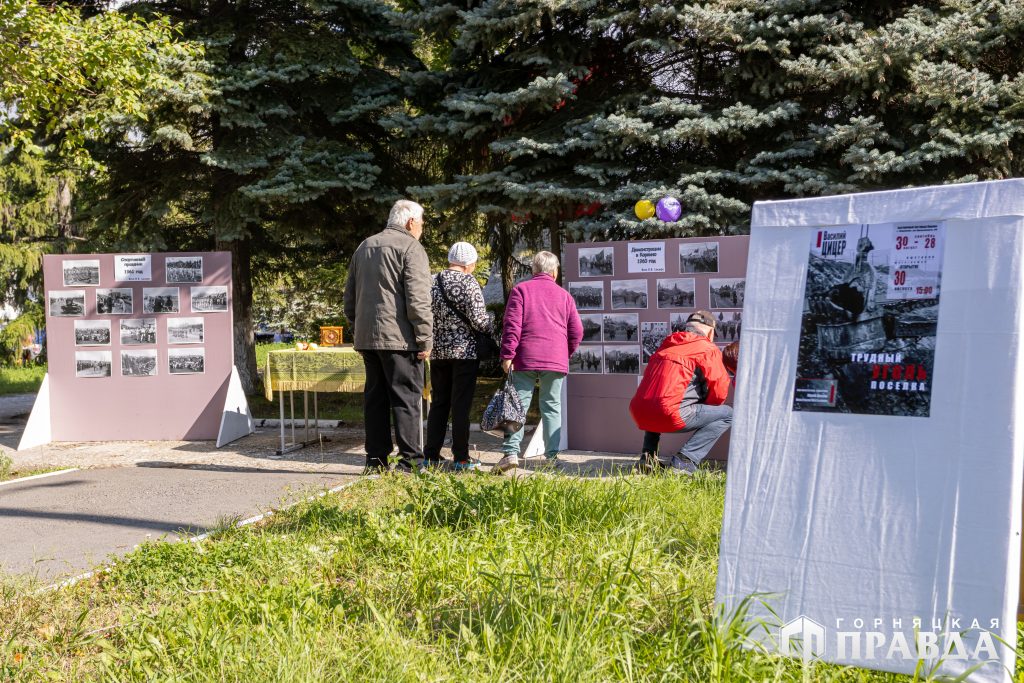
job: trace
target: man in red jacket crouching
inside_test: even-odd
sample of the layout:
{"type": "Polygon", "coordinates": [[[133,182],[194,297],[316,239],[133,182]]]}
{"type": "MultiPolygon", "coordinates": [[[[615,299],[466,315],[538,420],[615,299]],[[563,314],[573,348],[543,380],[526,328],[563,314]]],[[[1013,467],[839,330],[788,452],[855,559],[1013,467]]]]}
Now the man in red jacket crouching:
{"type": "Polygon", "coordinates": [[[645,434],[641,456],[634,469],[641,472],[650,472],[659,467],[658,450],[661,433],[694,432],[677,455],[673,456],[669,466],[679,474],[692,474],[722,434],[732,425],[732,407],[724,405],[731,381],[724,365],[721,351],[714,345],[715,319],[709,311],[699,310],[688,317],[684,330],[670,335],[651,358],[629,408],[635,423],[645,434]]]}

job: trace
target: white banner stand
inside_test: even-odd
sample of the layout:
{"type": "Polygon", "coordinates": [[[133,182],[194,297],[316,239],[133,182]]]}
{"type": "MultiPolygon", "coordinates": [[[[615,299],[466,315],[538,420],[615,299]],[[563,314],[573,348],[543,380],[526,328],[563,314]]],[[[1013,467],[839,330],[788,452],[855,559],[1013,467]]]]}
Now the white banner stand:
{"type": "Polygon", "coordinates": [[[21,451],[50,443],[52,439],[50,405],[49,375],[47,372],[44,377],[25,428],[16,450],[21,451]]]}
{"type": "MultiPolygon", "coordinates": [[[[839,664],[912,674],[920,662],[928,673],[990,683],[1013,680],[1020,570],[1022,485],[1024,471],[1024,180],[1010,180],[760,203],[753,207],[743,323],[715,601],[729,613],[750,598],[749,619],[762,619],[772,627],[756,630],[767,648],[839,664]],[[930,411],[906,414],[889,403],[889,412],[819,411],[794,410],[801,347],[811,246],[830,231],[853,225],[854,232],[890,222],[922,227],[942,221],[945,241],[936,324],[927,336],[935,357],[929,374],[930,411]]],[[[883,371],[900,360],[853,354],[831,357],[831,382],[846,376],[847,364],[866,363],[883,371]]],[[[900,307],[890,306],[894,326],[883,332],[885,355],[920,344],[899,333],[900,307]]],[[[905,272],[888,268],[899,242],[887,256],[877,243],[878,297],[905,272]]],[[[909,387],[863,384],[860,391],[915,390],[909,387]]]]}
{"type": "Polygon", "coordinates": [[[216,444],[218,448],[255,432],[254,423],[240,379],[237,366],[233,366],[228,389],[222,413],[222,418],[216,444]]]}

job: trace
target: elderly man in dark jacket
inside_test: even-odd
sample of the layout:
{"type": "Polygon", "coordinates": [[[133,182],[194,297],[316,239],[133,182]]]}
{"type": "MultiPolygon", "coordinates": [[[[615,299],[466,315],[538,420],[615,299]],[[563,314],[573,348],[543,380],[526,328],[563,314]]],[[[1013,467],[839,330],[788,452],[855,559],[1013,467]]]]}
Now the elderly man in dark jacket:
{"type": "Polygon", "coordinates": [[[365,445],[367,453],[367,469],[386,470],[393,445],[391,431],[392,416],[399,450],[398,468],[409,470],[422,458],[422,445],[419,438],[422,416],[423,362],[429,355],[432,344],[431,279],[427,255],[419,242],[423,227],[423,208],[414,201],[400,200],[394,204],[385,229],[363,241],[353,255],[344,294],[345,314],[354,329],[354,346],[363,356],[366,369],[364,400],[365,445]]]}

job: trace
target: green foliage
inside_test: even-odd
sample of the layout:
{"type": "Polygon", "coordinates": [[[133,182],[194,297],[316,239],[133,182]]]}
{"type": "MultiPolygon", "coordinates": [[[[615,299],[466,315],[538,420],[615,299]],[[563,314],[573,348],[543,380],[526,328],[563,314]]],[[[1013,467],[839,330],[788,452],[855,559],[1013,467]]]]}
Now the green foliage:
{"type": "Polygon", "coordinates": [[[31,393],[37,392],[47,371],[46,365],[31,365],[24,367],[0,367],[0,395],[8,394],[31,393]]]}
{"type": "Polygon", "coordinates": [[[6,107],[0,118],[0,139],[4,148],[21,148],[34,153],[50,152],[71,166],[94,168],[94,161],[85,144],[107,136],[111,128],[123,129],[146,120],[154,104],[181,87],[176,78],[176,65],[195,57],[195,47],[175,40],[175,33],[166,18],[144,21],[114,12],[100,12],[84,20],[77,10],[54,3],[41,4],[32,0],[6,0],[0,7],[0,70],[5,76],[0,82],[0,100],[6,107]]]}
{"type": "Polygon", "coordinates": [[[82,234],[74,224],[72,189],[80,178],[100,179],[104,172],[90,146],[143,123],[158,103],[188,85],[181,75],[199,52],[197,46],[178,41],[166,18],[144,22],[111,12],[87,12],[88,17],[58,3],[41,3],[30,0],[13,0],[0,3],[0,150],[0,302],[20,306],[41,289],[41,260],[44,253],[72,251],[82,234]]]}
{"type": "Polygon", "coordinates": [[[147,542],[99,578],[56,593],[34,593],[31,589],[0,581],[0,677],[16,681],[48,679],[141,681],[176,678],[187,672],[189,680],[359,681],[716,681],[757,682],[930,680],[785,659],[763,652],[742,607],[734,614],[723,614],[712,606],[724,483],[720,475],[702,475],[689,481],[672,477],[622,478],[601,481],[537,476],[522,480],[484,476],[385,477],[277,514],[261,527],[238,529],[225,525],[214,538],[201,543],[147,542]]]}
{"type": "Polygon", "coordinates": [[[16,358],[20,352],[22,340],[34,339],[37,331],[43,329],[45,325],[45,313],[41,304],[37,302],[25,302],[21,315],[10,322],[0,330],[0,361],[10,362],[16,358]]]}
{"type": "Polygon", "coordinates": [[[9,456],[4,453],[0,453],[0,481],[8,479],[12,471],[13,461],[9,456]]]}

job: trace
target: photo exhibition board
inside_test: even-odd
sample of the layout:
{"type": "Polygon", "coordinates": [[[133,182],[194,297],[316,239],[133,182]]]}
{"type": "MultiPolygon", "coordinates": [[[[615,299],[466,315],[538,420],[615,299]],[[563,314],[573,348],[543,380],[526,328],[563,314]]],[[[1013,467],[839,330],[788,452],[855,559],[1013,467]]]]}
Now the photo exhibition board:
{"type": "Polygon", "coordinates": [[[43,261],[51,428],[53,441],[160,440],[199,440],[217,438],[233,365],[231,294],[231,255],[227,252],[46,255],[43,261]]]}
{"type": "MultiPolygon", "coordinates": [[[[566,244],[563,250],[563,284],[574,297],[585,328],[581,354],[571,365],[565,406],[569,448],[634,454],[640,451],[643,436],[629,416],[628,406],[646,366],[647,356],[659,339],[696,309],[709,309],[715,314],[721,334],[716,337],[720,349],[742,333],[743,302],[748,243],[747,235],[566,244]]],[[[675,452],[690,436],[686,434],[664,435],[660,446],[663,453],[675,452]]],[[[721,438],[708,457],[723,461],[728,455],[728,433],[721,438]]]]}
{"type": "Polygon", "coordinates": [[[998,641],[1016,643],[1021,544],[1021,492],[1024,475],[1024,364],[1020,348],[1024,326],[1024,180],[1010,180],[754,204],[745,313],[718,572],[717,601],[728,613],[753,594],[750,616],[774,623],[765,645],[785,652],[791,636],[801,636],[809,654],[826,661],[911,674],[922,656],[927,672],[944,655],[935,674],[959,676],[979,664],[970,681],[1013,681],[1014,655],[998,641]],[[939,652],[916,647],[925,634],[939,638],[939,652]]]}

